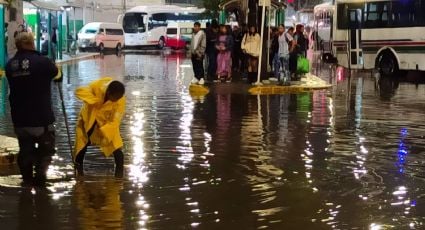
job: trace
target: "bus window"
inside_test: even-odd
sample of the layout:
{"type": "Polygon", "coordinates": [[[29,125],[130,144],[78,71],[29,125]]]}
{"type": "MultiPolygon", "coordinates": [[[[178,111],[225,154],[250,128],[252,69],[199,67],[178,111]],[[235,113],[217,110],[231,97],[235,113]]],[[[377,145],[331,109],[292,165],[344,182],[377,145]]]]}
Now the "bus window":
{"type": "Polygon", "coordinates": [[[177,33],[177,28],[167,28],[167,35],[176,35],[177,33]]]}
{"type": "Polygon", "coordinates": [[[375,28],[386,27],[388,24],[388,2],[371,2],[365,4],[364,15],[364,23],[363,27],[366,28],[375,28]]]}
{"type": "Polygon", "coordinates": [[[123,31],[120,29],[106,29],[106,34],[109,35],[123,35],[123,31]]]}
{"type": "Polygon", "coordinates": [[[192,30],[194,29],[190,28],[181,28],[180,31],[181,34],[185,35],[192,34],[192,30]]]}
{"type": "Polygon", "coordinates": [[[145,15],[147,14],[137,13],[126,13],[123,20],[123,28],[125,32],[126,33],[130,33],[145,32],[145,26],[143,18],[144,14],[145,15]]]}
{"type": "Polygon", "coordinates": [[[407,26],[409,27],[415,24],[415,20],[414,13],[415,12],[414,5],[414,1],[396,1],[391,4],[393,4],[392,9],[393,9],[392,14],[392,25],[396,27],[402,27],[407,26]]]}

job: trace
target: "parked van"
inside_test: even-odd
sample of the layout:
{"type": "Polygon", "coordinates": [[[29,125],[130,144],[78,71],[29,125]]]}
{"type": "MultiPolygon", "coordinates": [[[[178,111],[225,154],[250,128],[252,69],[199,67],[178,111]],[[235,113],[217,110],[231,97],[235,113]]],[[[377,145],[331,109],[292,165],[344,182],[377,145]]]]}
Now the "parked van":
{"type": "MultiPolygon", "coordinates": [[[[169,22],[167,26],[166,37],[166,46],[170,47],[174,49],[179,49],[188,48],[190,44],[193,31],[194,23],[195,22],[169,22]]],[[[205,30],[205,23],[201,23],[201,28],[205,30]]]]}
{"type": "Polygon", "coordinates": [[[78,36],[78,46],[80,51],[84,51],[87,49],[96,49],[99,51],[103,51],[106,49],[115,49],[118,51],[120,51],[124,45],[124,33],[121,25],[116,23],[93,22],[87,24],[79,31],[78,36]]]}

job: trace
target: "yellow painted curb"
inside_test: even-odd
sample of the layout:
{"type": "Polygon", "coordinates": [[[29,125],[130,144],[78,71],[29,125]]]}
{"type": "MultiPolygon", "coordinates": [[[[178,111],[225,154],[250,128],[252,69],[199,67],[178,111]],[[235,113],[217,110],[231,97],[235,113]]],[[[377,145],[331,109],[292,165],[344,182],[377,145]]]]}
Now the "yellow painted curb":
{"type": "Polygon", "coordinates": [[[196,98],[203,97],[209,93],[209,89],[206,87],[202,85],[191,84],[189,87],[189,92],[191,96],[196,98]]]}
{"type": "Polygon", "coordinates": [[[327,89],[331,87],[331,85],[315,86],[298,85],[290,86],[289,86],[267,85],[269,86],[255,86],[249,89],[248,92],[253,95],[264,95],[285,94],[290,94],[299,93],[310,92],[316,90],[322,90],[327,89]]]}

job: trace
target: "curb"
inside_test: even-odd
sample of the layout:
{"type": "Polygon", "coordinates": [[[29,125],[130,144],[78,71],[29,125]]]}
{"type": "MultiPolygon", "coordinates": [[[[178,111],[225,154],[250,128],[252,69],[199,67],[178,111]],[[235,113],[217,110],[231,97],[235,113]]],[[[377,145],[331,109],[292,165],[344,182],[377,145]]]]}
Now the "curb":
{"type": "Polygon", "coordinates": [[[0,153],[0,165],[9,165],[14,164],[18,161],[17,160],[18,153],[11,152],[7,153],[8,152],[4,153],[0,153]]]}
{"type": "Polygon", "coordinates": [[[8,165],[16,163],[17,159],[18,151],[19,151],[18,142],[16,138],[5,136],[0,135],[0,165],[8,165]]]}
{"type": "Polygon", "coordinates": [[[60,60],[56,61],[56,64],[60,65],[67,64],[72,62],[85,60],[93,58],[96,58],[100,56],[102,54],[98,53],[90,53],[92,54],[88,54],[77,57],[71,58],[68,60],[60,60]]]}
{"type": "Polygon", "coordinates": [[[331,87],[331,85],[319,86],[307,86],[300,85],[298,86],[256,86],[249,89],[248,92],[253,95],[257,95],[286,94],[302,93],[315,91],[316,90],[323,90],[327,89],[331,87]]]}

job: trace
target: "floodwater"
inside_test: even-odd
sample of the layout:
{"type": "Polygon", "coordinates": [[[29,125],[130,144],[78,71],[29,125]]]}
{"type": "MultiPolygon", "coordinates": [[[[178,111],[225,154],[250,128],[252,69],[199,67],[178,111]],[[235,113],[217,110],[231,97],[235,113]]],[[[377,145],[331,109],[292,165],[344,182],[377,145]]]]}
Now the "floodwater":
{"type": "MultiPolygon", "coordinates": [[[[111,76],[127,85],[127,111],[121,127],[126,158],[125,179],[113,178],[113,158],[105,159],[96,148],[89,149],[85,164],[86,176],[78,180],[74,178],[63,118],[56,92],[54,102],[58,123],[58,153],[49,171],[50,186],[45,189],[25,189],[18,186],[20,181],[17,169],[2,167],[0,171],[0,229],[255,229],[425,229],[425,85],[406,82],[395,82],[390,77],[379,80],[369,73],[354,73],[350,76],[347,72],[327,66],[317,66],[314,71],[333,84],[333,89],[292,95],[251,96],[240,90],[237,84],[211,86],[211,92],[203,98],[193,97],[187,92],[192,73],[190,62],[183,54],[154,52],[128,54],[121,56],[108,55],[98,59],[87,60],[63,66],[65,102],[73,136],[77,114],[81,105],[73,95],[74,89],[102,76],[111,76]]],[[[0,134],[13,135],[7,111],[0,119],[0,134]]]]}

